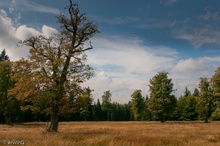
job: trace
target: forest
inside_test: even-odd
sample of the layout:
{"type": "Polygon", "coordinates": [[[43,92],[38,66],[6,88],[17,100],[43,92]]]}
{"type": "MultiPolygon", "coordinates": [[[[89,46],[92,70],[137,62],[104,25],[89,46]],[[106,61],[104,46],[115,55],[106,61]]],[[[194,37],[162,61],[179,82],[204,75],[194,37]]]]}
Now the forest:
{"type": "Polygon", "coordinates": [[[29,47],[30,49],[28,58],[22,58],[16,62],[11,61],[4,48],[0,55],[0,123],[12,124],[18,122],[47,121],[51,121],[47,131],[57,131],[59,121],[159,121],[163,122],[170,121],[185,121],[204,120],[205,124],[211,120],[220,120],[220,67],[217,68],[211,78],[201,77],[197,87],[194,91],[190,91],[185,86],[185,91],[179,98],[173,95],[174,91],[172,79],[168,77],[169,73],[165,71],[159,72],[149,80],[149,90],[150,96],[142,95],[142,91],[138,89],[131,94],[131,99],[128,103],[122,104],[112,101],[112,93],[108,90],[104,92],[102,96],[95,102],[92,95],[93,90],[92,87],[82,87],[80,84],[93,77],[94,73],[93,68],[86,63],[87,57],[86,52],[94,48],[89,39],[99,32],[97,24],[87,18],[84,13],[79,12],[78,5],[69,0],[70,4],[66,9],[67,13],[62,14],[57,18],[61,29],[59,33],[51,37],[47,37],[42,35],[38,36],[34,36],[20,41],[18,45],[29,47]]]}

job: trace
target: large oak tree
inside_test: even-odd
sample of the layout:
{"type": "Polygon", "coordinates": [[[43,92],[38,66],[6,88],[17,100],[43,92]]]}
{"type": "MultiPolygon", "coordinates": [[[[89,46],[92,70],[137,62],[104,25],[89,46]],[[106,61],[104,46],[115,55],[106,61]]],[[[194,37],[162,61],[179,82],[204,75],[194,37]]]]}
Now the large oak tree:
{"type": "Polygon", "coordinates": [[[15,74],[14,78],[17,82],[10,93],[18,98],[18,99],[23,100],[28,104],[22,108],[26,109],[30,109],[37,112],[47,112],[51,117],[50,125],[47,130],[56,132],[58,129],[58,117],[73,109],[73,101],[78,97],[82,95],[84,90],[79,84],[92,77],[93,71],[89,65],[85,65],[87,59],[85,51],[93,49],[91,45],[86,45],[90,38],[99,32],[96,24],[91,21],[89,21],[85,14],[79,11],[78,5],[69,0],[69,5],[66,9],[68,13],[62,13],[58,18],[61,28],[60,32],[54,36],[48,37],[41,35],[37,37],[32,37],[20,42],[23,45],[30,47],[28,60],[22,59],[15,64],[15,74]]]}

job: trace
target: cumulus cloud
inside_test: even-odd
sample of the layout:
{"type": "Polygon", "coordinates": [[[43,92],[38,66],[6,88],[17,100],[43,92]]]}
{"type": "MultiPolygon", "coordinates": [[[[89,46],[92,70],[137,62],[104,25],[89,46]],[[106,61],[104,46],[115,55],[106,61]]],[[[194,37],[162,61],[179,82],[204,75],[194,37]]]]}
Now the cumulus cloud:
{"type": "Polygon", "coordinates": [[[188,73],[192,74],[190,73],[201,71],[205,69],[206,69],[204,65],[204,60],[200,59],[199,60],[195,60],[191,58],[184,60],[180,60],[177,64],[172,70],[173,72],[185,74],[188,73]]]}
{"type": "Polygon", "coordinates": [[[0,43],[1,45],[5,44],[8,47],[10,47],[14,45],[14,43],[13,43],[16,39],[16,38],[13,33],[15,30],[16,29],[12,26],[12,22],[11,19],[7,17],[7,13],[3,10],[0,10],[0,33],[1,31],[0,39],[0,43]]]}
{"type": "Polygon", "coordinates": [[[40,32],[33,28],[29,27],[26,26],[26,25],[23,25],[19,26],[16,30],[14,34],[17,38],[18,39],[23,40],[28,38],[32,36],[36,36],[40,35],[40,32]]]}
{"type": "Polygon", "coordinates": [[[102,96],[105,91],[110,90],[112,94],[112,101],[115,102],[123,103],[127,103],[130,99],[131,94],[133,93],[135,89],[141,89],[143,92],[144,97],[146,95],[148,90],[147,83],[147,77],[143,79],[142,77],[138,77],[125,72],[118,72],[96,71],[96,76],[94,77],[90,80],[83,84],[83,86],[90,86],[94,91],[93,95],[94,101],[97,101],[98,97],[100,100],[102,96]]]}
{"type": "Polygon", "coordinates": [[[177,76],[178,75],[180,75],[179,80],[180,78],[184,79],[184,75],[185,75],[185,79],[188,78],[188,79],[193,78],[197,78],[197,79],[201,77],[209,77],[213,74],[215,69],[219,66],[220,57],[203,57],[195,59],[190,58],[181,60],[178,61],[176,65],[172,67],[171,73],[177,76]]]}
{"type": "Polygon", "coordinates": [[[191,58],[181,59],[175,49],[167,47],[161,46],[154,47],[143,45],[143,40],[136,38],[128,38],[116,36],[106,37],[108,36],[100,38],[98,37],[92,40],[94,48],[92,51],[88,52],[88,64],[89,64],[95,67],[96,76],[95,76],[83,85],[89,86],[94,89],[94,97],[95,101],[103,95],[104,91],[109,90],[112,92],[113,96],[112,95],[113,100],[122,103],[128,102],[131,98],[130,96],[135,89],[141,89],[144,96],[149,95],[149,80],[160,71],[164,70],[169,72],[169,77],[173,79],[174,89],[179,89],[174,93],[178,98],[182,93],[183,95],[186,85],[192,93],[197,86],[198,88],[199,78],[202,77],[210,77],[214,72],[214,70],[219,66],[220,57],[203,57],[195,59],[191,58]]]}
{"type": "Polygon", "coordinates": [[[176,54],[176,51],[166,47],[151,47],[153,48],[146,46],[142,45],[142,40],[135,38],[126,38],[115,36],[113,37],[99,38],[95,38],[92,42],[96,48],[90,53],[89,54],[89,63],[96,66],[103,67],[106,65],[110,65],[114,67],[115,68],[120,68],[127,71],[131,73],[133,72],[144,73],[149,73],[149,72],[157,70],[159,68],[164,68],[164,71],[165,70],[171,66],[174,59],[172,54],[176,54]],[[163,63],[167,64],[166,68],[164,67],[163,63]],[[161,52],[165,52],[163,53],[158,53],[158,49],[161,52]]]}
{"type": "Polygon", "coordinates": [[[40,31],[35,28],[29,27],[25,25],[21,25],[17,27],[15,27],[15,25],[11,18],[8,17],[6,12],[5,11],[1,9],[0,12],[0,30],[1,34],[0,39],[0,50],[1,50],[5,48],[11,60],[17,60],[21,58],[22,57],[27,57],[27,55],[29,51],[27,48],[21,48],[17,47],[17,43],[21,40],[27,39],[28,38],[32,36],[37,36],[41,34],[49,36],[55,33],[57,33],[57,30],[51,27],[44,25],[42,27],[41,31],[40,31]]]}
{"type": "Polygon", "coordinates": [[[58,31],[54,28],[50,27],[46,25],[43,25],[42,29],[42,33],[47,36],[47,37],[52,36],[58,33],[58,31]]]}
{"type": "Polygon", "coordinates": [[[175,88],[179,90],[177,91],[176,95],[178,96],[180,95],[184,92],[186,85],[190,91],[193,92],[195,88],[198,88],[198,85],[200,77],[206,77],[210,78],[214,73],[214,72],[219,65],[220,57],[202,57],[196,59],[190,58],[179,60],[176,65],[172,67],[170,74],[174,82],[175,88]]]}
{"type": "Polygon", "coordinates": [[[92,51],[88,52],[88,64],[89,64],[95,67],[96,76],[89,81],[85,83],[85,86],[89,86],[94,89],[94,96],[95,100],[101,97],[104,91],[109,90],[112,92],[113,96],[112,95],[113,100],[121,103],[128,102],[132,93],[137,89],[141,89],[143,92],[143,96],[147,96],[145,95],[148,94],[148,83],[151,78],[159,71],[165,70],[170,71],[171,67],[173,66],[176,59],[175,57],[178,53],[173,49],[166,47],[162,46],[152,47],[144,45],[142,40],[138,38],[127,38],[119,36],[108,36],[104,37],[95,37],[92,41],[94,48],[92,51]]]}

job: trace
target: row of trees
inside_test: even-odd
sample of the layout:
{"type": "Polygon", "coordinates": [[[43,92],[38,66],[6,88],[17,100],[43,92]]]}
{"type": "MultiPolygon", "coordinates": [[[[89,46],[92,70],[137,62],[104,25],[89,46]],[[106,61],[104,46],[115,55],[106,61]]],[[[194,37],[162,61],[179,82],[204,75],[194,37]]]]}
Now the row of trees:
{"type": "MultiPolygon", "coordinates": [[[[102,97],[102,103],[100,107],[106,116],[105,120],[121,120],[115,117],[124,117],[122,120],[134,120],[139,121],[143,120],[152,121],[159,121],[164,122],[167,120],[185,121],[202,120],[207,123],[209,119],[216,120],[220,120],[220,67],[218,67],[214,75],[209,79],[207,78],[200,78],[199,86],[199,91],[196,87],[192,94],[186,86],[185,91],[180,97],[176,98],[172,93],[174,93],[172,79],[168,78],[168,72],[160,72],[153,77],[150,81],[149,88],[150,93],[150,97],[147,96],[145,97],[142,95],[141,90],[135,90],[131,96],[131,101],[127,104],[123,104],[111,103],[111,94],[109,90],[105,92],[102,97]]],[[[98,100],[97,104],[92,105],[95,107],[101,104],[99,102],[98,100]]]]}
{"type": "MultiPolygon", "coordinates": [[[[140,121],[145,120],[150,121],[155,120],[163,122],[167,120],[203,120],[208,123],[208,119],[216,120],[220,120],[220,66],[211,78],[201,78],[198,86],[199,90],[196,88],[192,94],[187,88],[187,86],[183,95],[177,98],[173,95],[174,91],[173,86],[172,79],[168,78],[168,72],[159,72],[150,80],[149,85],[150,96],[143,97],[141,90],[135,90],[131,96],[131,100],[126,104],[120,104],[111,100],[112,96],[111,91],[105,91],[101,98],[102,103],[98,98],[97,102],[94,102],[92,96],[92,90],[89,88],[84,88],[82,94],[78,94],[77,96],[69,96],[69,103],[65,105],[70,107],[66,108],[65,114],[60,116],[60,121],[87,121],[85,120],[94,121],[128,121],[133,120],[140,121]]],[[[49,114],[50,110],[47,106],[50,102],[47,101],[51,94],[40,95],[45,97],[36,96],[38,98],[29,97],[33,100],[20,100],[20,98],[9,95],[14,92],[17,83],[14,79],[15,72],[13,71],[16,66],[11,62],[4,49],[0,55],[0,109],[0,122],[10,124],[13,122],[36,121],[46,121],[50,120],[49,114]]],[[[28,95],[20,95],[24,97],[28,95]]],[[[78,88],[73,90],[79,90],[78,88]]]]}

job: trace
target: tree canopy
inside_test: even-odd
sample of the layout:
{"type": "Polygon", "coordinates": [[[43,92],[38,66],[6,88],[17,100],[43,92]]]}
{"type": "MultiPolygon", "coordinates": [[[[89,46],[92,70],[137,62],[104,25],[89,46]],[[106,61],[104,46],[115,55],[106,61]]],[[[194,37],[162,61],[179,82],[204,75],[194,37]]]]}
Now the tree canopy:
{"type": "Polygon", "coordinates": [[[69,0],[69,5],[67,8],[67,13],[63,13],[58,17],[58,21],[61,27],[61,31],[53,36],[48,37],[42,35],[35,37],[31,37],[19,43],[22,45],[28,46],[30,49],[28,59],[21,59],[15,63],[15,73],[14,78],[17,82],[14,89],[11,90],[11,94],[16,96],[19,100],[26,100],[32,104],[24,107],[32,110],[45,112],[51,115],[51,122],[48,131],[58,131],[58,117],[69,111],[68,106],[71,102],[70,100],[78,97],[83,94],[84,90],[80,85],[83,82],[89,79],[93,76],[93,69],[85,63],[87,58],[85,51],[92,49],[91,43],[89,47],[85,47],[85,43],[92,37],[99,32],[96,24],[91,21],[89,21],[85,14],[79,11],[78,5],[69,0]]]}

